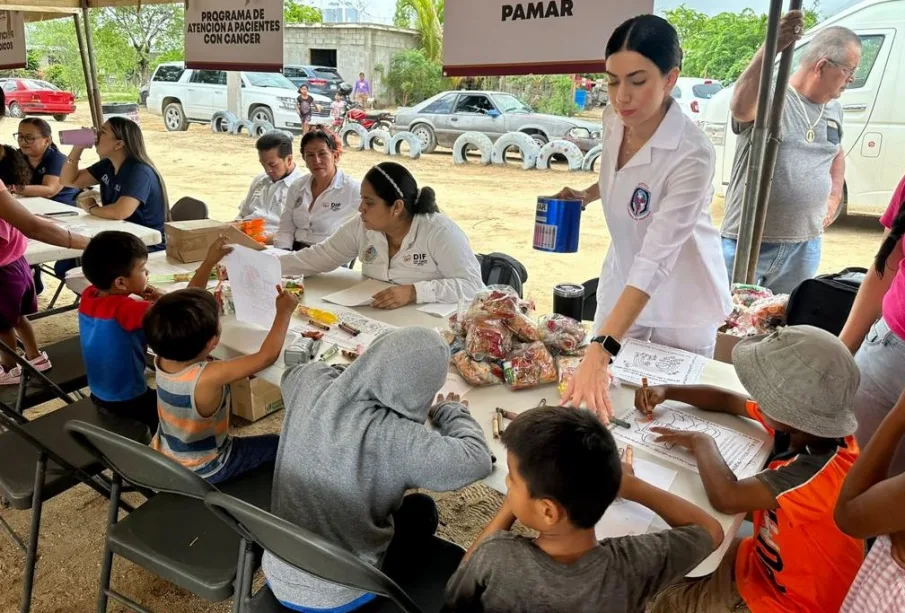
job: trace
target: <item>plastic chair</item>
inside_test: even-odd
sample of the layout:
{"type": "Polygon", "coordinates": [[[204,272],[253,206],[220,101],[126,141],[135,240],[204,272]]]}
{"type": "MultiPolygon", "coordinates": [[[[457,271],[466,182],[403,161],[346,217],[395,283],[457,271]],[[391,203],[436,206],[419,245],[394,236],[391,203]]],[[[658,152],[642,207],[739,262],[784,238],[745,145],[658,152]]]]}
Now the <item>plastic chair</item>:
{"type": "Polygon", "coordinates": [[[172,206],[170,213],[172,222],[181,221],[201,220],[209,218],[209,213],[207,205],[203,201],[190,197],[183,197],[172,206]]]}
{"type": "MultiPolygon", "coordinates": [[[[220,602],[232,596],[241,577],[237,571],[247,565],[254,570],[256,557],[253,545],[214,519],[211,512],[204,506],[203,497],[218,490],[203,479],[159,452],[90,423],[73,420],[64,426],[74,441],[114,473],[98,597],[98,612],[105,612],[110,598],[136,611],[147,613],[142,606],[110,587],[114,553],[211,602],[220,602]],[[149,500],[119,521],[117,507],[124,483],[155,493],[149,500]]],[[[263,467],[221,486],[225,490],[269,507],[272,467],[263,467]]]]}
{"type": "MultiPolygon", "coordinates": [[[[29,539],[26,546],[6,522],[0,517],[0,526],[26,555],[23,584],[23,593],[20,609],[23,613],[30,612],[39,540],[43,503],[83,482],[105,497],[112,496],[112,487],[99,476],[104,467],[99,461],[74,443],[64,430],[64,426],[69,420],[78,419],[141,441],[150,439],[147,427],[139,423],[101,415],[90,400],[85,399],[68,405],[30,421],[24,419],[7,404],[0,402],[0,424],[7,430],[0,434],[0,496],[11,508],[32,511],[29,539]]],[[[117,499],[117,504],[128,511],[133,508],[117,499]]]]}
{"type": "Polygon", "coordinates": [[[0,400],[13,407],[16,412],[22,414],[25,410],[59,397],[68,402],[74,401],[67,394],[74,393],[81,395],[78,391],[88,386],[87,375],[83,361],[79,336],[76,336],[41,348],[47,353],[53,365],[52,369],[40,374],[21,356],[12,348],[0,341],[0,352],[12,356],[23,371],[23,378],[18,386],[11,385],[0,387],[0,400]]]}
{"type": "MultiPolygon", "coordinates": [[[[597,292],[599,284],[599,278],[595,278],[587,281],[582,284],[584,288],[583,310],[582,319],[586,321],[592,321],[595,319],[597,307],[597,292]]],[[[598,333],[595,329],[594,334],[598,333]]]]}
{"type": "MultiPolygon", "coordinates": [[[[378,569],[362,561],[355,555],[315,534],[240,500],[221,493],[210,493],[205,498],[205,503],[212,511],[245,539],[253,541],[286,563],[321,579],[381,596],[388,600],[373,601],[359,610],[370,613],[387,612],[420,613],[424,611],[439,611],[443,604],[443,587],[461,560],[464,550],[441,539],[433,538],[457,550],[457,557],[447,567],[440,581],[433,582],[437,587],[426,605],[430,608],[423,609],[395,582],[378,569]]],[[[280,613],[291,610],[281,606],[266,585],[253,596],[250,592],[252,575],[246,567],[238,612],[243,613],[280,613]]],[[[434,567],[437,562],[437,553],[449,560],[448,551],[446,557],[432,547],[426,547],[416,565],[423,571],[427,561],[434,567]]]]}

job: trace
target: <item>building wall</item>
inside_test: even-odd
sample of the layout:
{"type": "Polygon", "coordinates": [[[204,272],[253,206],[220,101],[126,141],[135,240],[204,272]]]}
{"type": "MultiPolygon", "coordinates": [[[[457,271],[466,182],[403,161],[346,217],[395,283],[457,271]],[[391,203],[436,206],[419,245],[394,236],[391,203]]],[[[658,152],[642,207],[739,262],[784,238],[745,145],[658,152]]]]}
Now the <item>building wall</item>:
{"type": "Polygon", "coordinates": [[[373,69],[380,64],[387,70],[393,56],[400,51],[417,47],[417,34],[413,31],[380,25],[343,23],[310,25],[296,24],[286,24],[284,32],[284,64],[311,64],[311,49],[336,50],[337,68],[344,79],[351,83],[358,79],[358,72],[364,72],[371,82],[374,93],[378,99],[385,99],[385,93],[382,88],[379,74],[373,69]]]}

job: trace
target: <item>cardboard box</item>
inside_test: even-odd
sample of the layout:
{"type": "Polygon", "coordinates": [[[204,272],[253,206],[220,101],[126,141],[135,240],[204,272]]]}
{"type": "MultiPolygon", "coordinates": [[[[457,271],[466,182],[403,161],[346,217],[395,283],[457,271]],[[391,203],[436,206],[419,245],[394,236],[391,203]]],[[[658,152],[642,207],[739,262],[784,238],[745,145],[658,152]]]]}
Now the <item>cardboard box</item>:
{"type": "Polygon", "coordinates": [[[266,248],[230,224],[213,220],[194,220],[190,221],[172,222],[165,223],[165,230],[167,242],[166,255],[186,264],[204,260],[211,244],[222,235],[228,237],[230,242],[257,250],[262,250],[266,248]]]}
{"type": "Polygon", "coordinates": [[[732,351],[737,344],[743,339],[740,337],[725,333],[723,328],[718,333],[714,353],[714,359],[728,364],[732,364],[732,351]]]}
{"type": "Polygon", "coordinates": [[[256,377],[251,377],[231,384],[232,414],[251,422],[257,421],[270,414],[284,408],[280,388],[256,377]]]}

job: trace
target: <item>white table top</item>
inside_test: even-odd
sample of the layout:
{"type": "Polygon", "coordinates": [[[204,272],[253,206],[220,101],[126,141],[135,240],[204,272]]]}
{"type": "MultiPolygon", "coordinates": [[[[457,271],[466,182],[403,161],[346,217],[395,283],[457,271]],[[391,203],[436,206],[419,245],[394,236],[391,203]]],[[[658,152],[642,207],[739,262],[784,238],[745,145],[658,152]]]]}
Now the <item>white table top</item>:
{"type": "MultiPolygon", "coordinates": [[[[117,230],[131,233],[138,237],[145,245],[157,245],[163,240],[159,231],[129,222],[103,219],[89,214],[80,208],[60,203],[46,198],[30,197],[19,200],[31,213],[38,215],[62,212],[76,212],[77,216],[50,217],[50,219],[75,233],[87,236],[93,236],[100,232],[108,230],[117,230]]],[[[47,244],[30,239],[25,256],[29,264],[34,265],[55,261],[79,257],[83,251],[76,249],[70,249],[47,244]]]]}
{"type": "MultiPolygon", "coordinates": [[[[496,406],[519,412],[535,407],[545,398],[550,405],[558,402],[559,395],[555,384],[514,393],[503,385],[471,389],[467,395],[471,413],[481,424],[490,447],[497,459],[493,472],[485,481],[491,487],[505,494],[506,453],[502,443],[492,437],[492,419],[496,406]]],[[[704,576],[714,571],[734,539],[744,518],[744,514],[730,515],[717,512],[708,502],[701,479],[697,473],[654,456],[642,449],[635,448],[635,457],[666,466],[678,473],[669,491],[698,505],[720,521],[725,534],[723,545],[690,573],[690,577],[704,576]]],[[[227,359],[256,352],[267,334],[266,330],[237,321],[233,315],[222,318],[222,332],[220,344],[214,354],[216,358],[227,359]]],[[[337,307],[321,301],[322,297],[350,287],[362,281],[362,275],[354,270],[340,269],[329,274],[306,278],[303,305],[329,310],[337,307]]],[[[447,327],[446,320],[417,311],[416,304],[392,311],[383,311],[366,307],[354,309],[367,317],[397,326],[447,327]]],[[[700,382],[746,393],[730,365],[708,359],[700,382]]],[[[730,415],[705,413],[688,406],[687,411],[753,436],[763,436],[763,428],[754,421],[730,415]]],[[[632,419],[634,390],[623,385],[610,390],[617,418],[632,419]]],[[[174,268],[186,271],[194,271],[198,264],[183,264],[163,259],[163,254],[153,254],[147,266],[152,275],[164,265],[168,274],[174,268]]],[[[261,372],[258,376],[278,386],[285,367],[281,356],[277,363],[261,372]]],[[[651,531],[664,529],[665,525],[657,519],[652,524],[651,531]]],[[[292,344],[297,335],[291,332],[286,345],[292,344]]],[[[765,459],[768,449],[763,449],[761,460],[765,459]]],[[[346,362],[340,357],[337,362],[346,362]]]]}

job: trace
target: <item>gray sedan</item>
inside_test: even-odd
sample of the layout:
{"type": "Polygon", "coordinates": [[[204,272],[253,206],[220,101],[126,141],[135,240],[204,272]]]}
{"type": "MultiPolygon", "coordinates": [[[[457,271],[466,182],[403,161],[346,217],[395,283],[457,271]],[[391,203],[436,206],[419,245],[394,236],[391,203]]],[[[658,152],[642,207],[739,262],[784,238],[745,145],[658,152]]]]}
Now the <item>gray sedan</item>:
{"type": "Polygon", "coordinates": [[[448,91],[437,95],[413,107],[397,110],[394,131],[409,131],[415,134],[421,142],[423,152],[430,153],[438,146],[451,147],[461,134],[473,131],[485,134],[493,141],[509,132],[523,132],[530,135],[541,146],[553,140],[563,139],[576,143],[584,153],[600,142],[601,126],[597,123],[566,117],[536,113],[527,105],[511,94],[485,91],[448,91]]]}

